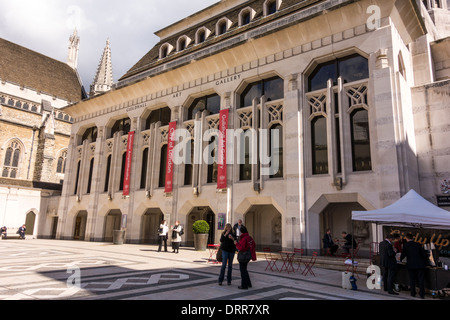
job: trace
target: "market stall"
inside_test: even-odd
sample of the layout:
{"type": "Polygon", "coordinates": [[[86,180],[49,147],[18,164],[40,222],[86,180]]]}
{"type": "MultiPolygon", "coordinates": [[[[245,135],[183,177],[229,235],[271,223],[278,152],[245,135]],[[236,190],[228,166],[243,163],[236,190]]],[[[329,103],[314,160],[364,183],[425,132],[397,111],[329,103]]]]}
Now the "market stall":
{"type": "MultiPolygon", "coordinates": [[[[376,223],[377,225],[406,227],[420,229],[429,229],[450,230],[450,212],[436,206],[425,199],[412,189],[396,202],[384,208],[370,211],[352,211],[352,220],[356,220],[376,223]]],[[[434,256],[434,259],[426,271],[426,287],[434,293],[450,287],[450,271],[446,269],[438,260],[440,256],[434,256]]],[[[430,237],[421,237],[418,232],[415,241],[428,245],[431,243],[442,252],[447,252],[450,247],[450,240],[447,232],[444,236],[434,234],[430,237]]],[[[400,264],[397,278],[398,282],[402,284],[407,277],[407,270],[405,266],[400,264]]],[[[379,238],[375,240],[378,243],[379,238]]],[[[408,281],[404,284],[407,285],[408,281]]]]}

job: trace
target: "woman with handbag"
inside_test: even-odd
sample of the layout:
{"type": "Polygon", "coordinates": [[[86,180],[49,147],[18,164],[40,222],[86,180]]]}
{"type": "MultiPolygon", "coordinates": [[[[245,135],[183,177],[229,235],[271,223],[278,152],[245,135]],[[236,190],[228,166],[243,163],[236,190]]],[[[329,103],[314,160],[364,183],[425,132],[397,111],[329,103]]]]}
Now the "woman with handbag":
{"type": "Polygon", "coordinates": [[[227,281],[227,285],[231,285],[232,275],[232,269],[233,261],[236,249],[234,241],[237,238],[233,231],[230,223],[227,223],[224,231],[221,236],[220,243],[221,241],[220,249],[222,253],[222,265],[218,281],[221,286],[224,279],[226,267],[228,263],[227,281]]]}
{"type": "Polygon", "coordinates": [[[252,285],[247,268],[250,261],[251,260],[255,261],[256,259],[255,243],[253,239],[249,234],[245,226],[241,226],[241,233],[239,242],[235,241],[236,246],[239,251],[238,255],[238,259],[240,267],[241,277],[241,286],[237,287],[240,289],[247,289],[252,287],[252,285]]]}
{"type": "Polygon", "coordinates": [[[179,221],[176,221],[174,226],[170,229],[172,229],[172,245],[173,253],[179,253],[179,249],[181,241],[181,237],[180,233],[182,229],[182,228],[179,221]]]}

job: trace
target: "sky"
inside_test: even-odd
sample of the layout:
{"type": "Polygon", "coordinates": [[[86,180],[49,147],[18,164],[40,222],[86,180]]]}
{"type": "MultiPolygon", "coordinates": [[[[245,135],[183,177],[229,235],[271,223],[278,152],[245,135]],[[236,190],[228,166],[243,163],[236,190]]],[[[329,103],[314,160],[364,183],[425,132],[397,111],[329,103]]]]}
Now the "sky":
{"type": "Polygon", "coordinates": [[[69,39],[76,27],[80,40],[80,44],[78,60],[78,71],[87,92],[92,83],[108,38],[110,41],[114,82],[115,83],[157,43],[160,39],[153,33],[170,25],[219,1],[219,0],[81,0],[0,0],[0,37],[60,61],[67,62],[69,39]]]}

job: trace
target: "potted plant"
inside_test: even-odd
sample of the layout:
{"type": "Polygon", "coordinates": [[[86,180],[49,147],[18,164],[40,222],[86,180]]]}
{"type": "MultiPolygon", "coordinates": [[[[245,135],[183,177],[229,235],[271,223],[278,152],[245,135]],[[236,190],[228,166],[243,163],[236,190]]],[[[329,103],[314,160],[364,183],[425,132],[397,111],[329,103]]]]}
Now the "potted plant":
{"type": "Polygon", "coordinates": [[[193,226],[194,238],[194,242],[195,250],[198,251],[204,251],[206,250],[209,232],[210,227],[208,223],[204,220],[198,220],[194,222],[193,226]]]}

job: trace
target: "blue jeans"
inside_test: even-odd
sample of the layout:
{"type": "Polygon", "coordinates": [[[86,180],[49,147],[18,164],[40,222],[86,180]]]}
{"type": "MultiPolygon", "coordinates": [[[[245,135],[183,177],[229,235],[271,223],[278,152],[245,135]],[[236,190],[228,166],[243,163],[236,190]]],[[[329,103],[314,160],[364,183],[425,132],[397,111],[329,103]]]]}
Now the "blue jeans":
{"type": "Polygon", "coordinates": [[[233,261],[235,254],[235,252],[228,252],[224,250],[222,250],[222,264],[218,282],[219,280],[220,284],[224,280],[225,270],[228,262],[227,282],[231,284],[232,268],[233,261]]]}

